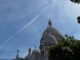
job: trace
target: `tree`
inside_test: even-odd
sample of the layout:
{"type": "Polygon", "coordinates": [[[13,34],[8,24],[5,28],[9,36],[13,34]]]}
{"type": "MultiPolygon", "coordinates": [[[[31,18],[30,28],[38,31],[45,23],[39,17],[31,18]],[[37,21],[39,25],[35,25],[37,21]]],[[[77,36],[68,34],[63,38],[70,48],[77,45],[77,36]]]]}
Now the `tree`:
{"type": "Polygon", "coordinates": [[[80,0],[69,0],[75,3],[80,3],[80,0]]]}
{"type": "Polygon", "coordinates": [[[49,50],[48,55],[49,60],[80,60],[80,55],[79,57],[80,53],[80,41],[76,39],[72,36],[68,36],[66,34],[64,39],[63,37],[62,40],[58,41],[58,43],[49,47],[48,45],[48,52],[49,50]]]}
{"type": "Polygon", "coordinates": [[[80,15],[77,19],[79,24],[80,24],[80,15]]]}

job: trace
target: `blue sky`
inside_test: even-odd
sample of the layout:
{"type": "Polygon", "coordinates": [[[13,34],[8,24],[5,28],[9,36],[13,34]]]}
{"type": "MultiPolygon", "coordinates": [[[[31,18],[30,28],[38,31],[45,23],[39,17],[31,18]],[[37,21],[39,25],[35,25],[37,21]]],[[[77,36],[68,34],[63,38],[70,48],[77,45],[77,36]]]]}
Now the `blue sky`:
{"type": "Polygon", "coordinates": [[[75,4],[71,2],[68,0],[60,0],[62,1],[58,0],[0,0],[0,7],[1,5],[0,14],[0,59],[12,59],[16,57],[16,50],[18,49],[20,50],[19,55],[19,56],[23,58],[27,55],[28,51],[28,47],[29,49],[30,45],[33,50],[36,45],[37,49],[40,43],[40,40],[44,31],[47,28],[49,17],[52,22],[53,27],[57,28],[61,33],[64,36],[66,34],[75,36],[75,38],[80,39],[80,26],[77,22],[77,19],[76,18],[80,15],[79,11],[80,13],[80,6],[79,4],[75,4]]]}

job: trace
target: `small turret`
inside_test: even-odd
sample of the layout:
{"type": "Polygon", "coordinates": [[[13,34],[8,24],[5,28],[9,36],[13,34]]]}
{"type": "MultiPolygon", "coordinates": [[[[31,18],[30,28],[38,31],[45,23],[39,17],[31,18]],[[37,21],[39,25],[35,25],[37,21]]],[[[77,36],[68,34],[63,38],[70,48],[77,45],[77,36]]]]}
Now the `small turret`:
{"type": "Polygon", "coordinates": [[[31,54],[31,47],[29,47],[28,52],[29,57],[31,54]]]}
{"type": "Polygon", "coordinates": [[[52,23],[50,19],[49,18],[48,25],[51,26],[52,26],[52,23]]]}

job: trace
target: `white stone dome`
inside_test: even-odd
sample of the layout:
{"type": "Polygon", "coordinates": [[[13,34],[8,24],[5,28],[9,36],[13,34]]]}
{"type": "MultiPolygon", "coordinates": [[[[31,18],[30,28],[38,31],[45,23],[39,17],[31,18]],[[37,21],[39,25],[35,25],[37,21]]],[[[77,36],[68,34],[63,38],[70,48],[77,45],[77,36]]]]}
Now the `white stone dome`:
{"type": "Polygon", "coordinates": [[[48,34],[42,38],[40,42],[40,43],[44,45],[45,44],[56,44],[57,42],[56,38],[50,34],[48,34]]]}
{"type": "Polygon", "coordinates": [[[52,27],[52,22],[50,20],[49,18],[48,27],[43,33],[42,37],[46,36],[48,34],[48,30],[50,34],[54,36],[56,35],[57,36],[63,36],[61,34],[56,28],[52,27]]]}
{"type": "Polygon", "coordinates": [[[35,47],[35,48],[32,52],[32,54],[39,54],[40,53],[38,49],[35,47]]]}
{"type": "Polygon", "coordinates": [[[51,26],[49,26],[43,33],[42,37],[46,36],[48,33],[47,32],[49,27],[49,31],[52,36],[53,36],[57,35],[62,36],[60,32],[55,28],[51,26]]]}

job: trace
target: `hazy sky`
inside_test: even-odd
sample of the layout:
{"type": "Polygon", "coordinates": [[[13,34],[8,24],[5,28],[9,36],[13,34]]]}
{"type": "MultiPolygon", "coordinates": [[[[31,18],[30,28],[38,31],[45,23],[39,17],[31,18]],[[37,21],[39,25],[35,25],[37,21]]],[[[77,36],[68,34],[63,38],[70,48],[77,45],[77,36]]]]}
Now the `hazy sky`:
{"type": "Polygon", "coordinates": [[[48,24],[49,17],[52,22],[53,27],[57,28],[61,33],[64,36],[66,34],[75,36],[75,38],[80,39],[80,26],[77,22],[77,18],[80,14],[80,6],[79,4],[75,4],[71,2],[68,0],[0,0],[0,9],[1,7],[0,12],[0,59],[4,59],[2,58],[8,59],[12,59],[16,57],[16,50],[18,49],[20,50],[19,55],[19,56],[23,58],[27,55],[28,51],[28,49],[31,45],[32,51],[36,45],[37,49],[40,43],[40,40],[44,31],[47,28],[48,24]]]}

